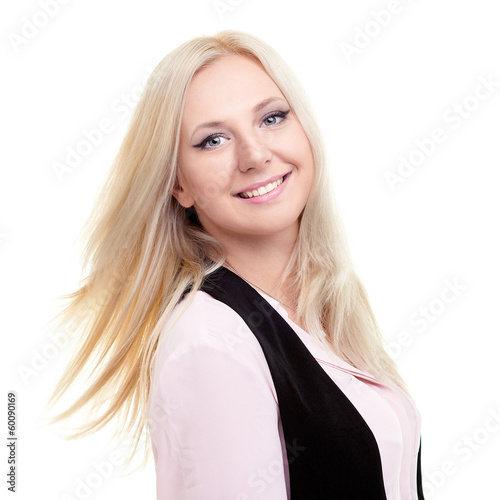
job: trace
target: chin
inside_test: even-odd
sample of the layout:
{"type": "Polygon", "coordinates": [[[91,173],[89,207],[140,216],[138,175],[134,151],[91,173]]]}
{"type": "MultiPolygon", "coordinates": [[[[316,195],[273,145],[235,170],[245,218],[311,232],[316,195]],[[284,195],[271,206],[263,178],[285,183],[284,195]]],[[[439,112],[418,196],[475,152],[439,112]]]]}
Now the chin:
{"type": "Polygon", "coordinates": [[[271,236],[290,231],[298,230],[299,221],[299,217],[285,220],[270,219],[272,220],[264,219],[260,219],[257,224],[253,224],[251,228],[249,228],[249,233],[271,236]]]}

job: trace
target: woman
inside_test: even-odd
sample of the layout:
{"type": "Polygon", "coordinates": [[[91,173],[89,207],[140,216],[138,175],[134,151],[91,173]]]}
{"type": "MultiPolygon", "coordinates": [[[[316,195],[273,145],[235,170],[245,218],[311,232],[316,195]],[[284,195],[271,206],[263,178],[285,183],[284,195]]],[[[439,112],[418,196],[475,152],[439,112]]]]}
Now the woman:
{"type": "Polygon", "coordinates": [[[156,465],[158,499],[411,499],[422,498],[419,454],[420,418],[392,361],[384,350],[365,292],[353,270],[328,182],[321,137],[304,93],[288,67],[270,47],[251,35],[225,30],[212,37],[199,37],[184,44],[166,56],[150,77],[103,194],[89,222],[90,233],[86,256],[90,270],[88,281],[72,298],[62,318],[86,317],[80,350],[54,393],[57,400],[88,364],[95,367],[95,382],[60,418],[68,417],[91,403],[96,411],[79,433],[93,432],[117,416],[122,418],[121,429],[134,432],[138,443],[142,429],[149,428],[156,465]]]}

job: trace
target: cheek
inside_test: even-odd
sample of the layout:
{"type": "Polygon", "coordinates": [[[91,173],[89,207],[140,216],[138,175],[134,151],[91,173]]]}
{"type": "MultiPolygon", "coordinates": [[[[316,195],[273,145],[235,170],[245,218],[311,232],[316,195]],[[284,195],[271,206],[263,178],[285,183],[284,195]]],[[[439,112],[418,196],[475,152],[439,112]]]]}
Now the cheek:
{"type": "Polygon", "coordinates": [[[229,174],[226,170],[216,168],[216,165],[200,165],[197,175],[191,176],[191,188],[193,197],[195,200],[195,206],[198,210],[205,211],[209,211],[211,206],[215,207],[217,203],[221,198],[229,196],[230,182],[230,178],[229,174]]]}
{"type": "Polygon", "coordinates": [[[296,141],[297,149],[297,156],[300,160],[304,174],[313,177],[314,175],[314,161],[312,151],[309,142],[305,136],[296,141]]]}
{"type": "Polygon", "coordinates": [[[296,157],[304,167],[310,167],[313,163],[313,159],[312,150],[307,136],[299,123],[296,123],[292,134],[290,138],[290,144],[293,144],[294,146],[293,150],[296,157]]]}
{"type": "Polygon", "coordinates": [[[307,200],[311,193],[314,184],[315,174],[315,166],[313,154],[308,140],[306,138],[301,147],[300,152],[301,156],[301,160],[302,172],[300,172],[301,176],[301,183],[303,184],[304,194],[307,200]]]}

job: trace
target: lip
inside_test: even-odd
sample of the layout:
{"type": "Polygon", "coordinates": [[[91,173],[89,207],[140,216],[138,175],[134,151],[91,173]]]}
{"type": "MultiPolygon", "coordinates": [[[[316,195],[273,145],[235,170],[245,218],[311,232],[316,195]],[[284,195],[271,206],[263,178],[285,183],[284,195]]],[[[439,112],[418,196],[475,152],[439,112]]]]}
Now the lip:
{"type": "Polygon", "coordinates": [[[278,180],[285,176],[289,174],[291,172],[287,172],[287,173],[274,176],[262,182],[256,183],[255,183],[244,188],[239,191],[233,196],[238,196],[239,193],[242,193],[248,191],[256,190],[260,187],[265,186],[268,184],[278,180]]]}
{"type": "MultiPolygon", "coordinates": [[[[263,195],[258,196],[250,198],[242,198],[237,195],[234,196],[243,202],[251,204],[260,204],[268,202],[278,197],[283,191],[286,187],[289,179],[291,175],[291,171],[281,176],[270,178],[274,180],[268,180],[263,183],[258,183],[253,185],[259,187],[268,183],[279,179],[284,176],[283,182],[272,191],[263,195]]],[[[247,188],[243,191],[254,189],[257,189],[255,187],[251,188],[247,188]]]]}

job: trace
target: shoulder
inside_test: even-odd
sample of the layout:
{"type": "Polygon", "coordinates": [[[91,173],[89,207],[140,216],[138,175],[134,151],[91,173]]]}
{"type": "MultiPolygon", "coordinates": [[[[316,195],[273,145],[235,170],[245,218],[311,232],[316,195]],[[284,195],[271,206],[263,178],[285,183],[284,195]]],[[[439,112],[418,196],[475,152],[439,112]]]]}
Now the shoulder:
{"type": "Polygon", "coordinates": [[[156,355],[155,364],[157,369],[161,369],[166,364],[178,363],[198,355],[203,352],[206,356],[230,358],[235,362],[257,372],[267,380],[272,380],[264,353],[258,341],[244,321],[233,309],[202,291],[197,291],[191,302],[182,301],[176,306],[162,330],[159,340],[156,355]]]}
{"type": "Polygon", "coordinates": [[[188,394],[214,397],[214,391],[222,391],[235,397],[252,392],[269,401],[277,404],[277,397],[272,378],[264,353],[258,341],[241,317],[234,310],[202,291],[197,291],[191,302],[178,304],[161,332],[155,357],[151,385],[151,400],[187,399],[188,394]]]}
{"type": "Polygon", "coordinates": [[[242,318],[231,308],[202,291],[197,291],[189,303],[185,300],[181,301],[175,308],[161,331],[158,348],[158,353],[164,358],[174,354],[178,355],[194,346],[210,346],[224,350],[233,351],[235,347],[252,337],[251,333],[242,318]]]}

